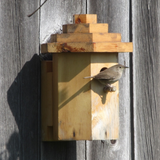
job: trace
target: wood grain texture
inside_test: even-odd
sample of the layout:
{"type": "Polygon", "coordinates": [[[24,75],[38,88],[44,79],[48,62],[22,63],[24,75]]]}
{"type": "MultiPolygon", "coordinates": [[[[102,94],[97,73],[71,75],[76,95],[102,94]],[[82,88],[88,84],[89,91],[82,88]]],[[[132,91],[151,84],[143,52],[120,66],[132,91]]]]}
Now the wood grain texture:
{"type": "Polygon", "coordinates": [[[82,78],[86,76],[86,74],[90,73],[91,67],[90,69],[91,56],[89,53],[84,56],[83,57],[81,53],[73,54],[75,53],[70,53],[66,54],[64,53],[60,53],[62,54],[57,54],[58,56],[58,94],[58,125],[58,139],[61,140],[79,140],[92,139],[92,133],[91,135],[92,130],[91,125],[91,115],[92,117],[91,110],[91,87],[90,80],[86,80],[82,78]]]}
{"type": "Polygon", "coordinates": [[[41,12],[40,31],[40,44],[44,43],[49,42],[51,34],[63,33],[62,32],[62,26],[66,24],[73,24],[73,15],[81,13],[82,14],[86,14],[86,0],[78,0],[74,1],[70,0],[64,1],[65,0],[62,0],[58,1],[52,1],[45,3],[45,5],[41,8],[41,12]]]}
{"type": "MultiPolygon", "coordinates": [[[[98,22],[105,23],[109,23],[109,32],[122,33],[122,42],[129,42],[129,3],[127,0],[123,1],[111,0],[113,1],[105,0],[100,1],[92,0],[78,0],[74,1],[70,0],[53,0],[47,1],[41,9],[41,14],[39,19],[37,11],[30,19],[26,16],[36,9],[39,5],[37,0],[31,1],[19,0],[15,1],[7,0],[1,0],[0,5],[0,45],[1,49],[0,68],[0,154],[0,160],[13,159],[40,160],[49,160],[54,159],[59,160],[79,160],[88,159],[95,160],[99,159],[112,160],[127,160],[131,159],[130,144],[130,101],[129,73],[127,70],[120,82],[120,138],[115,144],[114,141],[107,141],[103,143],[100,141],[92,141],[65,142],[41,143],[40,138],[40,66],[38,54],[39,52],[39,44],[49,42],[51,34],[61,33],[63,24],[73,23],[73,14],[81,14],[86,13],[86,3],[88,13],[98,14],[98,22]]],[[[136,114],[139,119],[134,123],[139,125],[136,136],[144,134],[144,137],[136,138],[136,148],[140,150],[136,153],[136,157],[143,159],[151,158],[159,159],[159,132],[158,128],[159,124],[158,105],[160,94],[158,90],[153,90],[154,86],[159,87],[159,59],[158,54],[159,30],[156,26],[160,20],[156,13],[159,13],[157,1],[153,1],[153,3],[137,1],[133,4],[135,5],[134,16],[135,26],[138,26],[134,32],[136,38],[134,38],[138,43],[135,48],[140,59],[133,59],[136,67],[133,73],[139,75],[135,78],[135,82],[144,75],[147,77],[147,86],[142,87],[142,82],[135,87],[138,100],[136,102],[137,108],[136,114]],[[137,109],[141,104],[151,104],[155,107],[137,109]],[[157,74],[157,78],[154,76],[148,78],[146,74],[147,72],[151,73],[151,69],[157,74]],[[138,96],[142,96],[140,92],[147,96],[141,100],[138,96]],[[141,66],[146,72],[139,72],[139,66],[141,66]],[[147,53],[141,54],[144,50],[143,44],[146,47],[145,52],[147,53]],[[153,128],[151,125],[149,122],[153,122],[153,128]],[[153,64],[150,68],[149,62],[153,64]],[[141,56],[146,54],[146,58],[141,56]],[[140,65],[142,60],[143,67],[140,65]],[[136,122],[140,120],[141,124],[136,122]],[[146,132],[142,131],[146,128],[146,132]],[[144,30],[141,29],[144,25],[144,30]]],[[[123,64],[129,65],[128,55],[121,53],[118,60],[123,64]]]]}
{"type": "MultiPolygon", "coordinates": [[[[120,90],[119,98],[120,106],[119,112],[120,114],[120,131],[119,140],[115,142],[116,141],[105,141],[104,143],[100,141],[92,141],[94,142],[88,141],[86,144],[87,148],[86,149],[87,153],[86,154],[87,160],[95,160],[99,159],[112,160],[127,160],[131,159],[131,146],[130,125],[130,83],[129,85],[130,79],[130,74],[129,70],[126,70],[119,84],[120,90]]],[[[108,23],[109,25],[109,32],[116,33],[121,33],[122,38],[122,42],[129,42],[129,4],[130,6],[129,1],[125,0],[126,1],[119,0],[121,1],[111,0],[113,1],[105,0],[100,1],[94,0],[88,0],[87,3],[87,13],[94,14],[92,13],[97,14],[98,22],[99,23],[108,23]]],[[[129,54],[119,53],[119,63],[129,66],[130,62],[129,58],[129,54]]]]}
{"type": "Polygon", "coordinates": [[[66,43],[56,42],[52,42],[54,43],[50,43],[42,44],[41,47],[41,53],[61,53],[66,52],[66,55],[69,52],[100,52],[98,53],[105,52],[113,52],[111,53],[118,52],[126,52],[133,51],[133,47],[132,43],[126,42],[92,42],[72,42],[66,43]]]}
{"type": "Polygon", "coordinates": [[[95,14],[86,14],[88,15],[84,14],[76,14],[78,15],[74,15],[74,22],[75,24],[84,23],[97,23],[97,15],[95,14]]]}
{"type": "MultiPolygon", "coordinates": [[[[92,140],[101,140],[114,139],[118,139],[119,137],[119,83],[117,82],[112,85],[116,87],[116,92],[110,92],[104,93],[103,90],[104,85],[102,85],[97,81],[92,79],[91,84],[91,98],[92,122],[92,140]]],[[[91,71],[90,69],[91,74],[89,75],[96,75],[103,67],[107,67],[108,68],[116,64],[117,64],[118,58],[118,53],[92,53],[91,56],[91,71]]]]}
{"type": "Polygon", "coordinates": [[[160,49],[159,45],[160,39],[160,25],[159,20],[160,22],[160,17],[159,2],[156,0],[151,2],[149,1],[141,1],[143,0],[137,1],[132,1],[133,8],[132,10],[133,20],[132,18],[133,26],[133,34],[134,48],[135,54],[133,54],[133,87],[134,91],[133,95],[134,99],[134,126],[135,132],[134,136],[135,140],[135,159],[148,160],[158,160],[160,156],[160,141],[159,137],[160,133],[160,106],[159,108],[160,100],[160,49]]]}
{"type": "Polygon", "coordinates": [[[101,33],[99,32],[104,33],[108,33],[108,24],[104,23],[98,23],[100,24],[96,23],[95,24],[91,23],[93,24],[71,24],[63,25],[63,33],[96,33],[98,32],[101,33]]]}
{"type": "Polygon", "coordinates": [[[104,85],[100,84],[97,80],[83,79],[86,75],[96,75],[105,66],[108,68],[116,64],[118,60],[118,53],[88,53],[84,54],[80,53],[56,53],[52,55],[52,61],[43,61],[41,66],[41,96],[42,138],[43,141],[71,140],[96,140],[119,139],[119,87],[118,82],[114,83],[114,86],[116,86],[116,91],[104,93],[103,91],[104,85]]]}
{"type": "Polygon", "coordinates": [[[40,78],[40,63],[38,55],[39,51],[39,33],[38,14],[32,17],[33,18],[28,18],[27,15],[38,6],[38,1],[24,1],[26,0],[18,1],[10,1],[2,0],[0,3],[0,45],[1,49],[0,54],[1,54],[0,63],[0,78],[1,76],[0,85],[0,142],[0,160],[15,159],[22,159],[39,160],[40,151],[40,134],[39,130],[40,126],[40,108],[40,78]]]}
{"type": "Polygon", "coordinates": [[[51,35],[51,39],[50,42],[61,42],[65,43],[70,42],[120,42],[121,40],[121,35],[118,33],[103,33],[99,32],[101,33],[71,33],[61,34],[57,34],[51,35]]]}
{"type": "MultiPolygon", "coordinates": [[[[52,34],[62,33],[62,25],[67,24],[73,24],[73,15],[76,14],[80,14],[78,13],[85,14],[86,12],[86,1],[84,0],[78,0],[74,1],[70,0],[63,1],[65,0],[61,0],[53,1],[55,0],[50,0],[45,3],[45,4],[41,9],[40,31],[40,44],[44,43],[49,42],[51,33],[52,34]]],[[[58,142],[46,143],[42,143],[41,158],[42,159],[52,160],[51,159],[61,160],[65,159],[66,160],[76,160],[74,159],[80,160],[84,159],[85,155],[84,149],[85,145],[83,142],[75,142],[68,141],[64,142],[58,142]],[[78,148],[79,150],[75,149],[78,148]]]]}

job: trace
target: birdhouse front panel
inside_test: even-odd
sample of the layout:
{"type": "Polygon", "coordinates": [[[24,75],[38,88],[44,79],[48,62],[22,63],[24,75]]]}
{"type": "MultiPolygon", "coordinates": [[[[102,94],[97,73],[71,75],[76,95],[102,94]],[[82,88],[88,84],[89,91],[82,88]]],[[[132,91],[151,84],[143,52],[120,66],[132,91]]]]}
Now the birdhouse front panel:
{"type": "Polygon", "coordinates": [[[90,73],[90,63],[91,65],[90,58],[90,54],[74,53],[60,53],[62,54],[57,54],[58,58],[58,69],[57,67],[58,75],[58,93],[57,91],[58,97],[58,140],[80,140],[91,139],[91,92],[90,88],[91,84],[83,79],[85,75],[90,73]]]}

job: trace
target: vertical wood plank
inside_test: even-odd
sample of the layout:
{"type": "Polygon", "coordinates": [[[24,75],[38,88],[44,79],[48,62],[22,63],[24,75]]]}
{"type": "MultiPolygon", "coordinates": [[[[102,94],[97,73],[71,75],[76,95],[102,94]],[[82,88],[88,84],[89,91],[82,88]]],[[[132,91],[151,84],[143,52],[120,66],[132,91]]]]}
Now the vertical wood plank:
{"type": "MultiPolygon", "coordinates": [[[[18,31],[14,29],[17,27],[17,24],[12,21],[16,20],[15,15],[16,9],[15,11],[15,6],[13,6],[13,2],[10,3],[9,1],[2,0],[0,4],[0,45],[1,49],[0,54],[1,54],[0,63],[0,113],[0,159],[4,159],[13,158],[17,159],[17,152],[19,152],[20,143],[19,140],[20,136],[18,132],[19,132],[19,129],[15,119],[10,109],[10,105],[8,104],[7,97],[8,96],[7,92],[10,86],[14,80],[20,69],[20,64],[16,63],[19,58],[19,54],[14,54],[18,49],[18,42],[15,40],[18,39],[18,31]],[[13,148],[9,147],[10,145],[14,146],[13,148]],[[12,153],[12,158],[11,156],[12,153]]],[[[19,102],[19,98],[18,87],[13,90],[12,94],[17,92],[17,96],[12,96],[14,101],[14,102],[13,106],[18,106],[19,102]]],[[[14,107],[12,111],[16,112],[17,116],[20,116],[20,110],[15,107],[14,107]]]]}
{"type": "Polygon", "coordinates": [[[133,33],[132,31],[133,37],[134,46],[133,63],[133,87],[134,91],[133,95],[134,99],[134,123],[135,135],[134,133],[135,141],[135,159],[148,160],[159,159],[160,155],[160,141],[159,137],[160,133],[160,109],[159,105],[160,101],[160,56],[160,49],[159,45],[160,39],[160,18],[159,1],[157,0],[151,2],[149,1],[135,0],[137,1],[132,1],[132,13],[133,17],[132,21],[133,25],[133,33]]]}
{"type": "MultiPolygon", "coordinates": [[[[39,52],[39,23],[38,12],[30,18],[26,17],[30,12],[37,8],[38,4],[38,1],[16,1],[2,0],[0,3],[0,38],[1,36],[0,44],[2,57],[0,60],[0,73],[1,77],[0,84],[1,92],[0,97],[0,159],[25,159],[29,159],[33,160],[40,159],[60,159],[84,159],[89,157],[85,157],[85,145],[84,141],[76,142],[66,142],[42,143],[42,151],[41,158],[39,153],[40,149],[40,131],[39,126],[40,118],[39,111],[40,90],[39,92],[40,66],[38,55],[33,55],[39,52]]],[[[86,1],[73,1],[70,0],[66,1],[48,1],[41,10],[41,37],[40,39],[41,43],[49,41],[49,37],[51,33],[61,33],[62,24],[68,23],[72,23],[73,21],[72,15],[78,13],[85,13],[86,9],[86,1]]],[[[125,16],[128,9],[128,2],[118,2],[118,4],[114,6],[117,2],[112,2],[108,6],[106,1],[102,2],[96,1],[97,5],[91,6],[88,2],[89,8],[97,11],[93,13],[100,13],[102,10],[102,14],[98,14],[99,22],[106,22],[107,14],[111,25],[110,31],[119,32],[117,29],[122,28],[123,35],[128,35],[128,28],[124,26],[123,22],[128,22],[128,16],[125,16]],[[117,22],[113,20],[116,12],[117,14],[115,19],[120,19],[117,22]],[[117,9],[118,6],[122,6],[121,7],[117,9]],[[108,7],[106,10],[105,6],[108,7]]],[[[99,141],[97,142],[87,142],[87,146],[91,143],[91,148],[87,148],[86,153],[93,154],[93,158],[106,158],[108,152],[113,160],[113,155],[117,158],[127,156],[126,160],[130,152],[127,149],[127,154],[122,154],[117,157],[117,150],[120,155],[120,151],[118,143],[114,144],[114,141],[102,143],[99,141]],[[103,152],[95,152],[95,149],[101,150],[103,152]]],[[[128,110],[122,110],[122,119],[125,112],[128,118],[128,110]]],[[[128,144],[129,139],[125,138],[124,146],[120,147],[122,148],[128,144]]],[[[121,91],[127,94],[126,88],[128,87],[128,83],[125,88],[121,91]]],[[[124,134],[126,131],[126,136],[127,138],[129,132],[124,129],[124,134]]],[[[125,121],[124,128],[126,127],[126,123],[130,123],[125,121]]],[[[123,54],[121,62],[124,62],[123,54]]],[[[120,103],[128,101],[129,101],[127,97],[126,100],[120,103]]],[[[94,4],[95,1],[89,2],[94,4]]]]}
{"type": "MultiPolygon", "coordinates": [[[[62,33],[62,25],[67,24],[73,24],[73,15],[76,14],[85,14],[86,12],[86,0],[78,0],[74,1],[70,0],[54,0],[50,1],[47,1],[43,7],[41,8],[40,23],[40,44],[45,43],[50,41],[50,36],[51,34],[62,33]]],[[[61,159],[61,160],[65,159],[72,160],[76,160],[74,159],[80,160],[84,159],[85,155],[85,143],[82,141],[76,141],[78,142],[72,141],[68,141],[64,142],[60,142],[42,143],[42,154],[41,152],[42,159],[45,159],[50,160],[54,158],[57,160],[61,159]],[[77,148],[79,149],[77,151],[76,147],[77,148]]]]}
{"type": "Polygon", "coordinates": [[[0,3],[0,45],[1,49],[0,52],[1,56],[0,61],[0,78],[1,76],[0,85],[0,159],[4,160],[9,159],[25,159],[36,160],[40,159],[39,154],[39,136],[40,134],[38,129],[39,125],[39,107],[40,95],[39,84],[40,68],[39,57],[35,54],[39,53],[39,32],[38,21],[39,23],[38,15],[33,16],[32,18],[28,18],[27,15],[32,10],[38,6],[38,1],[24,1],[26,0],[18,1],[2,0],[0,3]]]}
{"type": "MultiPolygon", "coordinates": [[[[104,85],[100,84],[97,80],[93,80],[92,82],[91,80],[91,86],[92,90],[91,91],[91,95],[92,123],[92,140],[97,140],[118,139],[119,137],[119,83],[117,82],[112,85],[116,87],[116,92],[112,92],[104,93],[103,90],[104,85]]],[[[102,53],[94,54],[96,53],[91,54],[91,74],[89,75],[95,75],[100,72],[100,70],[104,67],[110,68],[112,66],[117,64],[118,53],[112,53],[102,53]]]]}
{"type": "MultiPolygon", "coordinates": [[[[40,126],[40,63],[39,58],[37,54],[39,54],[39,15],[38,13],[33,16],[29,18],[27,16],[30,12],[34,10],[39,5],[38,1],[34,1],[28,0],[30,1],[21,0],[23,1],[18,1],[19,13],[18,11],[19,17],[19,24],[18,28],[19,34],[18,32],[19,38],[19,50],[20,58],[21,70],[17,77],[19,78],[20,95],[20,99],[21,121],[20,127],[21,127],[20,131],[21,137],[20,136],[21,142],[21,156],[20,154],[21,159],[40,159],[40,134],[39,130],[40,126]]],[[[11,86],[14,87],[14,85],[11,86]]]]}
{"type": "Polygon", "coordinates": [[[87,53],[82,56],[82,53],[62,53],[58,54],[58,94],[58,107],[58,139],[61,140],[75,140],[92,139],[91,114],[91,92],[92,92],[90,88],[91,88],[90,80],[84,80],[83,77],[90,74],[91,66],[91,54],[87,53]]]}
{"type": "MultiPolygon", "coordinates": [[[[130,83],[129,85],[130,79],[130,71],[126,70],[121,80],[120,81],[119,87],[120,91],[119,98],[120,106],[119,110],[120,118],[120,127],[119,125],[120,131],[119,140],[115,141],[107,141],[103,142],[99,141],[88,141],[86,147],[87,145],[86,151],[87,149],[87,155],[86,155],[88,160],[96,159],[117,160],[127,160],[131,159],[131,150],[130,145],[131,147],[130,125],[130,83]]],[[[122,1],[123,0],[118,1],[112,0],[113,1],[104,0],[100,1],[96,0],[88,0],[87,3],[87,13],[90,14],[97,14],[98,22],[99,23],[108,23],[109,32],[117,33],[121,33],[122,35],[122,42],[129,42],[129,8],[130,5],[128,0],[122,1]]],[[[129,54],[127,53],[120,53],[119,56],[119,63],[124,64],[128,66],[130,65],[130,61],[129,54]]]]}
{"type": "Polygon", "coordinates": [[[43,7],[42,6],[41,11],[40,34],[40,41],[41,45],[43,43],[49,42],[50,38],[50,35],[53,34],[62,33],[62,29],[64,24],[73,24],[74,20],[73,19],[73,15],[78,14],[86,14],[86,0],[78,0],[74,1],[70,0],[56,0],[52,1],[47,1],[43,7]]]}

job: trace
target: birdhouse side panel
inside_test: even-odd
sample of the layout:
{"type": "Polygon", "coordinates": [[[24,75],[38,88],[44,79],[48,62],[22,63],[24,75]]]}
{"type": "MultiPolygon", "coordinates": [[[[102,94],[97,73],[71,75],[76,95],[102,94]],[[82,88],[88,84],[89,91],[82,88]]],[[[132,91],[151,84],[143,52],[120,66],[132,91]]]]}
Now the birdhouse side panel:
{"type": "MultiPolygon", "coordinates": [[[[117,139],[119,134],[119,81],[111,85],[116,86],[116,92],[110,92],[104,93],[103,90],[104,85],[99,82],[98,80],[94,79],[91,83],[91,92],[92,120],[92,138],[93,140],[112,139],[117,139]]],[[[101,53],[97,54],[92,54],[91,59],[91,75],[94,75],[98,74],[103,67],[107,67],[108,68],[116,64],[118,59],[117,60],[118,53],[109,53],[107,54],[101,53]]]]}
{"type": "Polygon", "coordinates": [[[52,91],[53,83],[52,78],[53,74],[52,69],[52,61],[42,61],[41,66],[42,70],[41,68],[41,110],[42,128],[42,140],[45,141],[52,141],[53,139],[53,89],[52,91]]]}
{"type": "Polygon", "coordinates": [[[58,140],[58,54],[53,54],[52,57],[52,63],[53,77],[52,75],[53,88],[52,86],[53,94],[52,98],[53,100],[53,108],[51,112],[53,112],[53,140],[58,140]]]}

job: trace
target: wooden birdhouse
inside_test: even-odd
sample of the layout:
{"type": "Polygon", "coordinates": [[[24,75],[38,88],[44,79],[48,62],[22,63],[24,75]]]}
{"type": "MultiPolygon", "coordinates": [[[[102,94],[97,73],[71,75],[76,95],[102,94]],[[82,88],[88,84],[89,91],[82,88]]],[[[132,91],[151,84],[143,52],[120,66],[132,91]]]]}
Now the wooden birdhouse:
{"type": "Polygon", "coordinates": [[[51,36],[51,43],[43,44],[41,46],[41,50],[42,54],[48,53],[52,53],[52,61],[42,61],[41,99],[42,99],[41,105],[42,125],[42,141],[67,140],[95,140],[118,139],[119,135],[119,82],[112,84],[117,87],[115,92],[110,92],[104,93],[102,84],[95,80],[82,78],[84,77],[98,74],[102,68],[114,65],[118,62],[118,52],[132,52],[132,43],[127,43],[121,42],[121,34],[117,33],[108,33],[108,24],[97,23],[97,15],[91,14],[85,14],[83,15],[75,15],[74,18],[75,24],[71,24],[63,25],[63,34],[56,34],[51,36]]]}

